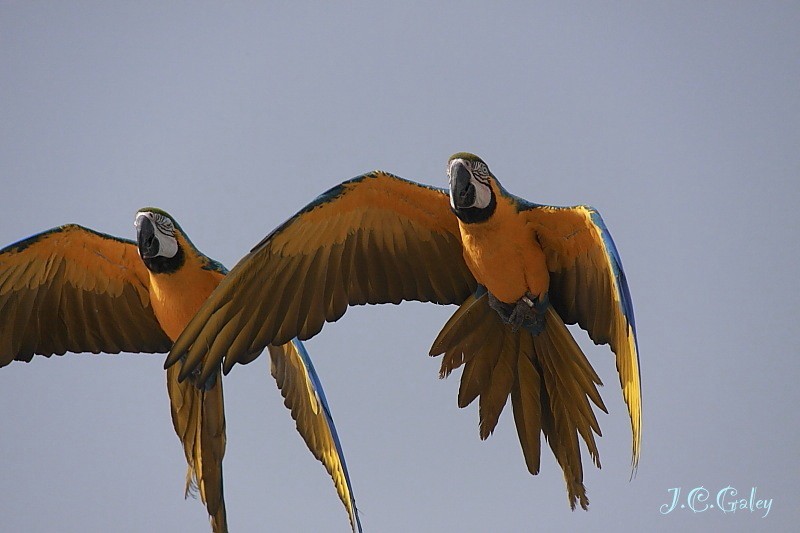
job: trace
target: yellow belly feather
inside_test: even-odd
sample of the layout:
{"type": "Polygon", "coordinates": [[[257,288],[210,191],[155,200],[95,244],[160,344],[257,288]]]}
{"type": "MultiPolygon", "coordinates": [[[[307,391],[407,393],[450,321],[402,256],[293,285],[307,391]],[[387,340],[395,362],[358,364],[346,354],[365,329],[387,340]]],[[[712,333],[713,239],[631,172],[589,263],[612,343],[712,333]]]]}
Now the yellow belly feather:
{"type": "Polygon", "coordinates": [[[528,292],[535,296],[541,296],[546,293],[549,285],[549,273],[547,269],[545,256],[537,242],[533,230],[529,228],[513,207],[503,205],[499,201],[496,211],[488,221],[468,224],[459,221],[465,262],[479,283],[483,285],[498,299],[507,303],[514,303],[528,292]]]}

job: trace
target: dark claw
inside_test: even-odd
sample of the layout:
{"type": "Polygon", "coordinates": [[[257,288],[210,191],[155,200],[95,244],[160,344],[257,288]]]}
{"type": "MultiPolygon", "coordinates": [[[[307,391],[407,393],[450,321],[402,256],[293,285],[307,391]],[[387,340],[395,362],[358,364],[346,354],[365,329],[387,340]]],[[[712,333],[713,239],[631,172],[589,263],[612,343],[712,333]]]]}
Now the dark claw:
{"type": "Polygon", "coordinates": [[[500,301],[490,292],[488,295],[488,303],[491,308],[497,311],[504,323],[511,325],[513,332],[517,332],[521,326],[528,330],[533,334],[536,335],[544,329],[545,321],[544,313],[548,305],[548,301],[547,297],[540,299],[528,292],[514,304],[510,304],[500,301]]]}
{"type": "Polygon", "coordinates": [[[532,307],[522,299],[518,300],[511,313],[508,319],[508,323],[512,326],[512,331],[516,333],[531,313],[532,307]]]}
{"type": "Polygon", "coordinates": [[[490,292],[488,294],[488,302],[489,306],[497,312],[503,320],[504,323],[509,323],[509,318],[514,309],[514,306],[506,303],[499,300],[490,292]]]}

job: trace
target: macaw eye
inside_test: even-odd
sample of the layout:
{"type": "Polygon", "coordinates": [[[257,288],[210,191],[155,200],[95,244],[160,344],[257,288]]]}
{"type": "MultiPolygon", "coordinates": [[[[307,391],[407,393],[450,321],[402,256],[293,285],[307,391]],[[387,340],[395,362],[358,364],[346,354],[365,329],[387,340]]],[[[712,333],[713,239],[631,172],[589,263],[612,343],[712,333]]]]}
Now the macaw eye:
{"type": "Polygon", "coordinates": [[[174,236],[174,225],[171,219],[163,215],[155,213],[153,217],[153,221],[157,228],[165,235],[174,236]]]}
{"type": "Polygon", "coordinates": [[[484,175],[488,175],[488,168],[484,163],[480,162],[476,162],[474,165],[473,171],[478,174],[483,176],[484,175]]]}
{"type": "Polygon", "coordinates": [[[487,166],[484,162],[476,161],[472,163],[471,168],[473,176],[485,183],[489,180],[489,171],[487,166]]]}

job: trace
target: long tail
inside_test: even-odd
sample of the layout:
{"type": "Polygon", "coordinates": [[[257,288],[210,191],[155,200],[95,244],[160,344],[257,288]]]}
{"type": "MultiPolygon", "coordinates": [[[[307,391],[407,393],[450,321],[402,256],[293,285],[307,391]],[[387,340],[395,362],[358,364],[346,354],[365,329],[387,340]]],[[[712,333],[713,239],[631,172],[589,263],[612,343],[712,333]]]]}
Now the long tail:
{"type": "Polygon", "coordinates": [[[587,509],[589,503],[583,483],[583,473],[578,435],[584,440],[594,464],[600,469],[600,461],[594,435],[602,436],[589,399],[605,412],[607,412],[595,385],[603,385],[583,353],[554,309],[550,306],[546,313],[546,326],[542,333],[532,338],[534,362],[541,377],[541,403],[550,406],[549,410],[543,409],[542,431],[563,471],[571,507],[578,501],[583,509],[587,509]]]}
{"type": "Polygon", "coordinates": [[[172,367],[167,370],[167,385],[171,403],[172,420],[176,433],[181,441],[188,466],[185,492],[187,496],[199,494],[201,499],[206,506],[214,533],[227,533],[228,529],[223,491],[222,464],[226,443],[223,390],[221,376],[219,372],[202,388],[198,388],[190,378],[182,383],[178,382],[179,370],[172,367]]]}
{"type": "Polygon", "coordinates": [[[479,291],[467,299],[445,325],[431,348],[431,355],[444,354],[439,376],[445,377],[458,367],[464,365],[457,404],[463,408],[479,397],[480,435],[483,440],[492,433],[509,396],[511,396],[515,422],[527,467],[531,474],[539,473],[541,434],[543,433],[564,473],[570,506],[574,509],[578,502],[585,510],[589,504],[584,484],[578,435],[584,440],[594,463],[600,468],[599,455],[593,434],[601,435],[590,401],[606,412],[596,387],[602,383],[553,307],[546,310],[544,331],[535,336],[523,328],[515,332],[486,303],[485,292],[479,291]]]}

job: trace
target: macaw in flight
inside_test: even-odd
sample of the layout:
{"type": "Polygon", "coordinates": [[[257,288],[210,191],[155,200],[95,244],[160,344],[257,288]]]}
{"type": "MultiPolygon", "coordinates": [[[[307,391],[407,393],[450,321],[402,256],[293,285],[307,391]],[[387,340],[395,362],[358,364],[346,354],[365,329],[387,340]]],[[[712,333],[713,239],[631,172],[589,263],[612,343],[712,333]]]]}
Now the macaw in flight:
{"type": "Polygon", "coordinates": [[[324,323],[338,320],[350,305],[397,303],[407,300],[460,305],[433,344],[430,355],[444,354],[440,372],[442,377],[463,365],[458,404],[462,408],[479,396],[480,438],[491,435],[509,396],[526,466],[532,475],[540,471],[540,434],[544,435],[564,473],[570,506],[588,508],[578,436],[584,440],[594,464],[601,466],[593,433],[601,434],[590,401],[606,412],[596,386],[602,383],[565,325],[578,323],[596,344],[609,344],[616,356],[617,369],[632,425],[632,473],[636,470],[640,451],[641,401],[638,352],[632,303],[618,251],[599,213],[589,206],[557,207],[532,203],[507,192],[480,157],[464,152],[453,155],[448,163],[449,190],[425,186],[379,171],[353,178],[325,192],[268,235],[241,260],[205,302],[173,346],[165,364],[168,369],[181,360],[181,380],[200,371],[200,380],[213,376],[222,362],[225,373],[269,344],[280,344],[294,338],[309,339],[320,331],[324,323]]]}
{"type": "MultiPolygon", "coordinates": [[[[0,368],[15,360],[29,362],[35,354],[47,356],[81,352],[104,353],[166,353],[197,310],[228,273],[222,265],[198,251],[172,216],[159,209],[146,207],[136,214],[137,242],[121,239],[72,224],[57,227],[0,249],[0,368]]],[[[177,367],[167,370],[167,385],[174,428],[181,441],[188,466],[185,494],[198,492],[207,509],[214,533],[228,532],[223,490],[222,465],[226,442],[222,379],[219,368],[200,379],[198,372],[179,382],[177,367]]],[[[342,449],[319,378],[301,341],[291,338],[284,343],[266,346],[271,356],[271,370],[300,433],[314,456],[324,464],[348,513],[353,531],[362,531],[342,449]]],[[[242,363],[259,355],[263,348],[243,355],[242,363]]]]}

